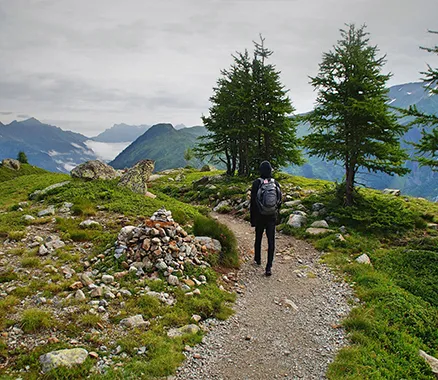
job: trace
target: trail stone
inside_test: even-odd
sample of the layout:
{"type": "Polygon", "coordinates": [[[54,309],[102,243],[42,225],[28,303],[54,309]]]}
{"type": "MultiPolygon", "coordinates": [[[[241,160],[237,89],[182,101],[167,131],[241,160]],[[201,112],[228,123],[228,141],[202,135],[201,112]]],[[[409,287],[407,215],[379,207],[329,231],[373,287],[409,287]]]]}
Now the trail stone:
{"type": "Polygon", "coordinates": [[[85,361],[88,356],[88,351],[82,348],[75,348],[71,349],[68,349],[53,351],[43,355],[41,355],[39,359],[42,366],[42,371],[45,373],[55,368],[62,366],[71,367],[75,365],[80,365],[85,361]]]}
{"type": "Polygon", "coordinates": [[[328,223],[324,220],[318,220],[320,221],[316,221],[311,224],[311,227],[318,228],[324,228],[328,229],[329,227],[328,223]]]}
{"type": "Polygon", "coordinates": [[[86,300],[86,297],[82,290],[81,291],[80,289],[76,291],[75,295],[75,299],[79,301],[83,301],[86,300]]]}
{"type": "Polygon", "coordinates": [[[152,160],[143,160],[138,162],[135,166],[128,170],[122,177],[120,181],[119,186],[130,188],[134,193],[147,194],[147,184],[148,180],[154,169],[155,162],[152,160]]]}
{"type": "Polygon", "coordinates": [[[21,218],[26,221],[31,221],[35,220],[35,217],[34,217],[30,215],[25,215],[21,218]]]}
{"type": "Polygon", "coordinates": [[[52,205],[47,208],[39,212],[38,211],[38,216],[41,217],[50,215],[54,215],[55,213],[55,207],[52,205]]]}
{"type": "Polygon", "coordinates": [[[12,170],[16,170],[14,171],[20,170],[21,166],[20,162],[17,160],[9,158],[7,158],[2,160],[2,166],[3,166],[12,170]]]}
{"type": "Polygon", "coordinates": [[[288,201],[283,204],[287,207],[295,207],[303,203],[302,202],[301,200],[291,200],[293,201],[288,201]]]}
{"type": "Polygon", "coordinates": [[[355,259],[355,261],[362,264],[371,265],[371,261],[368,255],[364,253],[355,259]]]}
{"type": "Polygon", "coordinates": [[[103,293],[103,291],[102,287],[96,287],[91,290],[90,295],[93,299],[94,298],[102,297],[103,293]]]}
{"type": "Polygon", "coordinates": [[[80,178],[86,180],[111,180],[117,178],[118,174],[116,170],[110,166],[98,160],[90,160],[75,167],[71,172],[71,176],[75,178],[80,178]]]}
{"type": "Polygon", "coordinates": [[[184,326],[180,328],[170,328],[167,334],[170,338],[180,337],[186,334],[195,334],[200,331],[200,327],[194,324],[190,324],[184,326]]]}
{"type": "Polygon", "coordinates": [[[83,273],[79,275],[79,278],[82,283],[84,286],[88,286],[92,284],[93,284],[93,282],[89,276],[87,274],[83,273]]]}
{"type": "Polygon", "coordinates": [[[100,223],[96,221],[88,219],[89,220],[85,220],[80,223],[79,226],[83,228],[87,228],[96,226],[100,226],[100,223]]]}
{"type": "Polygon", "coordinates": [[[133,316],[123,319],[120,321],[120,325],[129,328],[145,328],[149,327],[150,323],[151,322],[143,320],[143,315],[140,314],[133,316]]]}
{"type": "Polygon", "coordinates": [[[43,256],[44,256],[50,253],[49,252],[49,251],[43,243],[39,248],[38,255],[43,256]]]}
{"type": "Polygon", "coordinates": [[[102,277],[102,282],[104,282],[106,284],[110,284],[114,282],[114,276],[106,274],[105,273],[102,277]]]}
{"type": "Polygon", "coordinates": [[[297,215],[293,214],[292,216],[291,214],[287,223],[288,225],[293,227],[295,228],[299,228],[306,224],[307,223],[307,219],[305,216],[301,215],[297,215]]]}
{"type": "Polygon", "coordinates": [[[230,206],[230,201],[228,200],[224,200],[220,202],[213,208],[213,211],[217,212],[219,210],[224,207],[229,206],[230,206]]]}
{"type": "Polygon", "coordinates": [[[312,211],[319,211],[325,208],[325,205],[321,203],[316,203],[312,205],[312,211]]]}
{"type": "Polygon", "coordinates": [[[170,285],[177,286],[179,284],[179,280],[177,276],[171,275],[169,275],[167,280],[170,285]]]}

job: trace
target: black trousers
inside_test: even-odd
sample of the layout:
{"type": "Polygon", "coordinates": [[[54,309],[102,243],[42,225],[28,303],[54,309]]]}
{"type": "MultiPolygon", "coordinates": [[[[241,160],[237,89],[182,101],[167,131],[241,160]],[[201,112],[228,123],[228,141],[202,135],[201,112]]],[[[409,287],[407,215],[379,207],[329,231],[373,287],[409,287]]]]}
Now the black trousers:
{"type": "Polygon", "coordinates": [[[261,248],[262,238],[265,230],[268,241],[268,258],[267,262],[266,269],[271,269],[273,263],[275,247],[275,235],[276,219],[266,219],[264,220],[259,220],[256,222],[255,233],[255,243],[254,248],[255,256],[254,258],[256,262],[261,262],[261,248]]]}

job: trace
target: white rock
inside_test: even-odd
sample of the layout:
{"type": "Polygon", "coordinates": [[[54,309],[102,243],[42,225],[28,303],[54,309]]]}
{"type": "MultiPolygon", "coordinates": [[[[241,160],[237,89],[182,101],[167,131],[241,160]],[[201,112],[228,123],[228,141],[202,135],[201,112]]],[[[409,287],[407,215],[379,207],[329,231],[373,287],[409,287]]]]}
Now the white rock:
{"type": "Polygon", "coordinates": [[[291,214],[287,223],[289,225],[295,228],[299,228],[306,224],[307,220],[306,216],[293,214],[292,216],[291,214]]]}
{"type": "Polygon", "coordinates": [[[123,319],[120,321],[120,325],[125,327],[132,328],[145,328],[149,326],[151,322],[143,320],[143,315],[140,314],[133,316],[123,319]]]}
{"type": "Polygon", "coordinates": [[[83,301],[86,300],[86,297],[83,291],[79,289],[79,290],[76,291],[75,295],[75,299],[79,301],[83,301]]]}
{"type": "Polygon", "coordinates": [[[364,253],[355,259],[355,261],[362,264],[371,265],[371,261],[368,255],[364,253]]]}
{"type": "Polygon", "coordinates": [[[177,276],[171,275],[169,275],[167,279],[167,280],[170,285],[177,286],[179,284],[179,280],[177,276]]]}
{"type": "Polygon", "coordinates": [[[88,355],[88,351],[82,348],[75,348],[71,349],[68,349],[53,351],[43,355],[41,355],[39,359],[42,366],[42,371],[45,373],[55,368],[62,366],[71,367],[74,365],[80,365],[87,359],[88,355]]]}
{"type": "Polygon", "coordinates": [[[421,350],[419,350],[419,355],[425,359],[426,361],[430,366],[432,371],[437,379],[438,379],[438,359],[432,356],[421,350]]]}
{"type": "Polygon", "coordinates": [[[110,284],[114,282],[114,276],[106,274],[105,273],[102,277],[102,282],[104,282],[106,284],[110,284]]]}
{"type": "Polygon", "coordinates": [[[43,243],[39,248],[38,255],[43,256],[44,256],[50,253],[49,252],[49,251],[43,243]]]}
{"type": "Polygon", "coordinates": [[[328,223],[324,220],[318,220],[320,221],[316,221],[311,224],[311,227],[318,228],[329,228],[329,227],[328,223]]]}
{"type": "Polygon", "coordinates": [[[100,226],[100,223],[96,221],[88,219],[83,221],[78,225],[83,228],[87,228],[96,226],[100,226]]]}

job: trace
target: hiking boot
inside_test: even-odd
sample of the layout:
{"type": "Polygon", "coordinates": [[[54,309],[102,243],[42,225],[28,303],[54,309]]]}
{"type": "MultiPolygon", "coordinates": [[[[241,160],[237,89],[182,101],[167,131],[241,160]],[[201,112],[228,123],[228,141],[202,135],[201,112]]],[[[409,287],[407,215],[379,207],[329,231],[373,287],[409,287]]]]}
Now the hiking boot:
{"type": "Polygon", "coordinates": [[[271,276],[272,274],[271,269],[269,268],[267,268],[265,272],[266,277],[267,276],[271,276]]]}
{"type": "Polygon", "coordinates": [[[260,266],[261,265],[261,261],[254,260],[254,265],[260,266]]]}

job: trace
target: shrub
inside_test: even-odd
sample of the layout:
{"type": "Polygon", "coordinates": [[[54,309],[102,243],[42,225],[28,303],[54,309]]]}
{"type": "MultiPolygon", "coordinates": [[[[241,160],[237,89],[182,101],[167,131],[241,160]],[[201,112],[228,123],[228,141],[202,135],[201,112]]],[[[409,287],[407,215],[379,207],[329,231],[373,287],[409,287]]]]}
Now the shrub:
{"type": "Polygon", "coordinates": [[[219,260],[221,265],[228,267],[238,268],[239,264],[239,256],[237,242],[236,238],[232,231],[225,225],[218,222],[210,217],[199,216],[194,219],[193,233],[198,236],[208,236],[213,238],[219,240],[222,246],[222,251],[219,260]]]}

